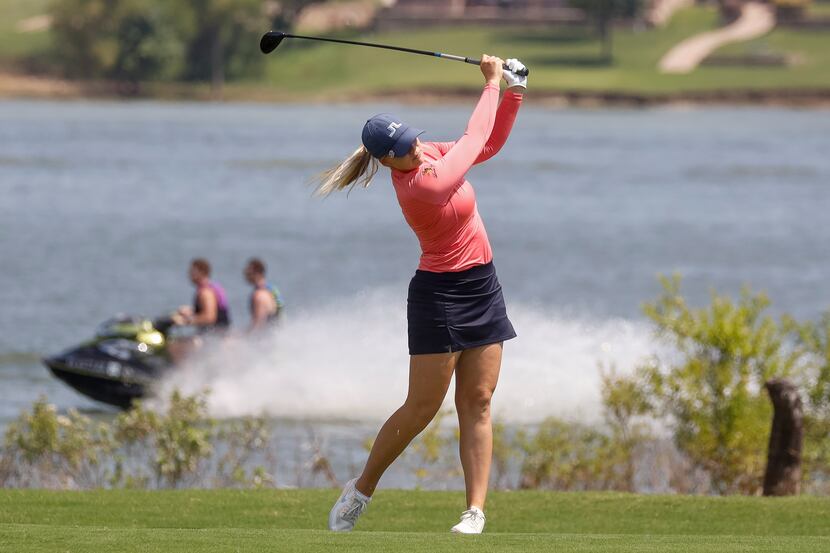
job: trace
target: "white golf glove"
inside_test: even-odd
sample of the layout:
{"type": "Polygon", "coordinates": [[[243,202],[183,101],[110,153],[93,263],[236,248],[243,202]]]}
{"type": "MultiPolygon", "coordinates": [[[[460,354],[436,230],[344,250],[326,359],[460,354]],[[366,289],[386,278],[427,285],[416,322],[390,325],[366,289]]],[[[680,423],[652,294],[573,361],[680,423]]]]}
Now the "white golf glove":
{"type": "Polygon", "coordinates": [[[510,70],[504,69],[503,72],[504,78],[508,85],[508,87],[519,86],[526,89],[527,87],[527,76],[521,76],[516,73],[517,71],[525,69],[525,64],[514,58],[506,60],[505,64],[510,68],[510,70]]]}

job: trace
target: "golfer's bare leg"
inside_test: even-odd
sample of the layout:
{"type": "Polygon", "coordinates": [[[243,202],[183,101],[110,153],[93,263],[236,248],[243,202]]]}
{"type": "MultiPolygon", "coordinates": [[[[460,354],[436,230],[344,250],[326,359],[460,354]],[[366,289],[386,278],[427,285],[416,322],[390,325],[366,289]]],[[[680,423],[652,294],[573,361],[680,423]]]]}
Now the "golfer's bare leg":
{"type": "Polygon", "coordinates": [[[456,370],[456,389],[455,400],[459,423],[460,436],[459,445],[461,461],[464,473],[468,507],[475,506],[483,510],[487,494],[492,456],[492,428],[490,408],[490,402],[498,381],[502,356],[502,343],[496,343],[463,351],[456,370]]]}
{"type": "Polygon", "coordinates": [[[436,354],[414,355],[410,357],[409,391],[405,402],[386,422],[379,431],[362,474],[354,485],[358,491],[368,496],[372,495],[382,475],[388,467],[400,454],[417,434],[421,432],[434,417],[441,405],[448,389],[457,361],[462,353],[449,353],[447,354],[436,354]]]}

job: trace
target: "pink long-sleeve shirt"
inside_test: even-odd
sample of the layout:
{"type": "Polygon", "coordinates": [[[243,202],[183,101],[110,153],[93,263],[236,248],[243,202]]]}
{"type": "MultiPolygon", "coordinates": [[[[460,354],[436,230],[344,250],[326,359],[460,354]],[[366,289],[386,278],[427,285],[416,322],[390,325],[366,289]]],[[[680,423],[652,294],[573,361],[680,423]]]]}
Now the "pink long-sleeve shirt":
{"type": "Polygon", "coordinates": [[[392,169],[392,181],[405,219],[418,237],[422,251],[418,269],[434,272],[457,272],[492,261],[492,252],[484,225],[477,209],[474,189],[464,176],[471,167],[488,159],[497,153],[505,143],[513,126],[523,95],[508,91],[499,104],[499,86],[487,83],[463,136],[455,142],[422,142],[423,162],[417,169],[407,172],[392,169]]]}

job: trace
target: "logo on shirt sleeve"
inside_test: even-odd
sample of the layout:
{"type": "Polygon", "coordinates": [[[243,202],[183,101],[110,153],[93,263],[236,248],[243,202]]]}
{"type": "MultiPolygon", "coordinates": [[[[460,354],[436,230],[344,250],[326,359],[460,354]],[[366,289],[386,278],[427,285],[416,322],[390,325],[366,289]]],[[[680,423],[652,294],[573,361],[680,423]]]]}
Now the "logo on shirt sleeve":
{"type": "Polygon", "coordinates": [[[421,173],[423,176],[427,176],[431,175],[432,177],[437,178],[437,174],[435,168],[431,166],[426,166],[422,169],[421,173]]]}

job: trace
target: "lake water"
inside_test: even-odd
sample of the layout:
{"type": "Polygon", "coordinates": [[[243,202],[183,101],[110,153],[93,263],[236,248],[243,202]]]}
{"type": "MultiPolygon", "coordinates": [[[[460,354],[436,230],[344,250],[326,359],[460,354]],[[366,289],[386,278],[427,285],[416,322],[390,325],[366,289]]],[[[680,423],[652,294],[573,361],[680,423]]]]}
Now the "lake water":
{"type": "MultiPolygon", "coordinates": [[[[460,135],[475,99],[468,104],[443,107],[384,105],[286,105],[0,101],[0,426],[43,393],[61,408],[99,408],[52,378],[38,359],[89,337],[98,323],[118,311],[156,316],[190,300],[193,291],[185,275],[191,257],[206,256],[229,294],[235,323],[245,323],[248,290],[240,273],[248,256],[262,256],[287,300],[287,323],[265,345],[213,356],[177,383],[187,388],[212,387],[212,409],[218,416],[265,412],[291,420],[364,420],[371,429],[404,399],[407,375],[405,289],[418,263],[418,244],[402,218],[387,175],[382,171],[371,188],[322,200],[311,197],[310,178],[357,147],[362,122],[373,113],[390,110],[427,131],[426,140],[450,140],[460,135]]],[[[508,343],[494,411],[508,422],[534,421],[551,414],[596,418],[600,364],[627,371],[656,348],[640,307],[659,292],[656,275],[680,272],[692,301],[705,302],[711,289],[735,294],[744,283],[770,294],[775,311],[813,319],[830,306],[830,112],[735,108],[620,110],[560,110],[525,107],[510,140],[498,156],[470,172],[518,338],[508,343]]]]}

